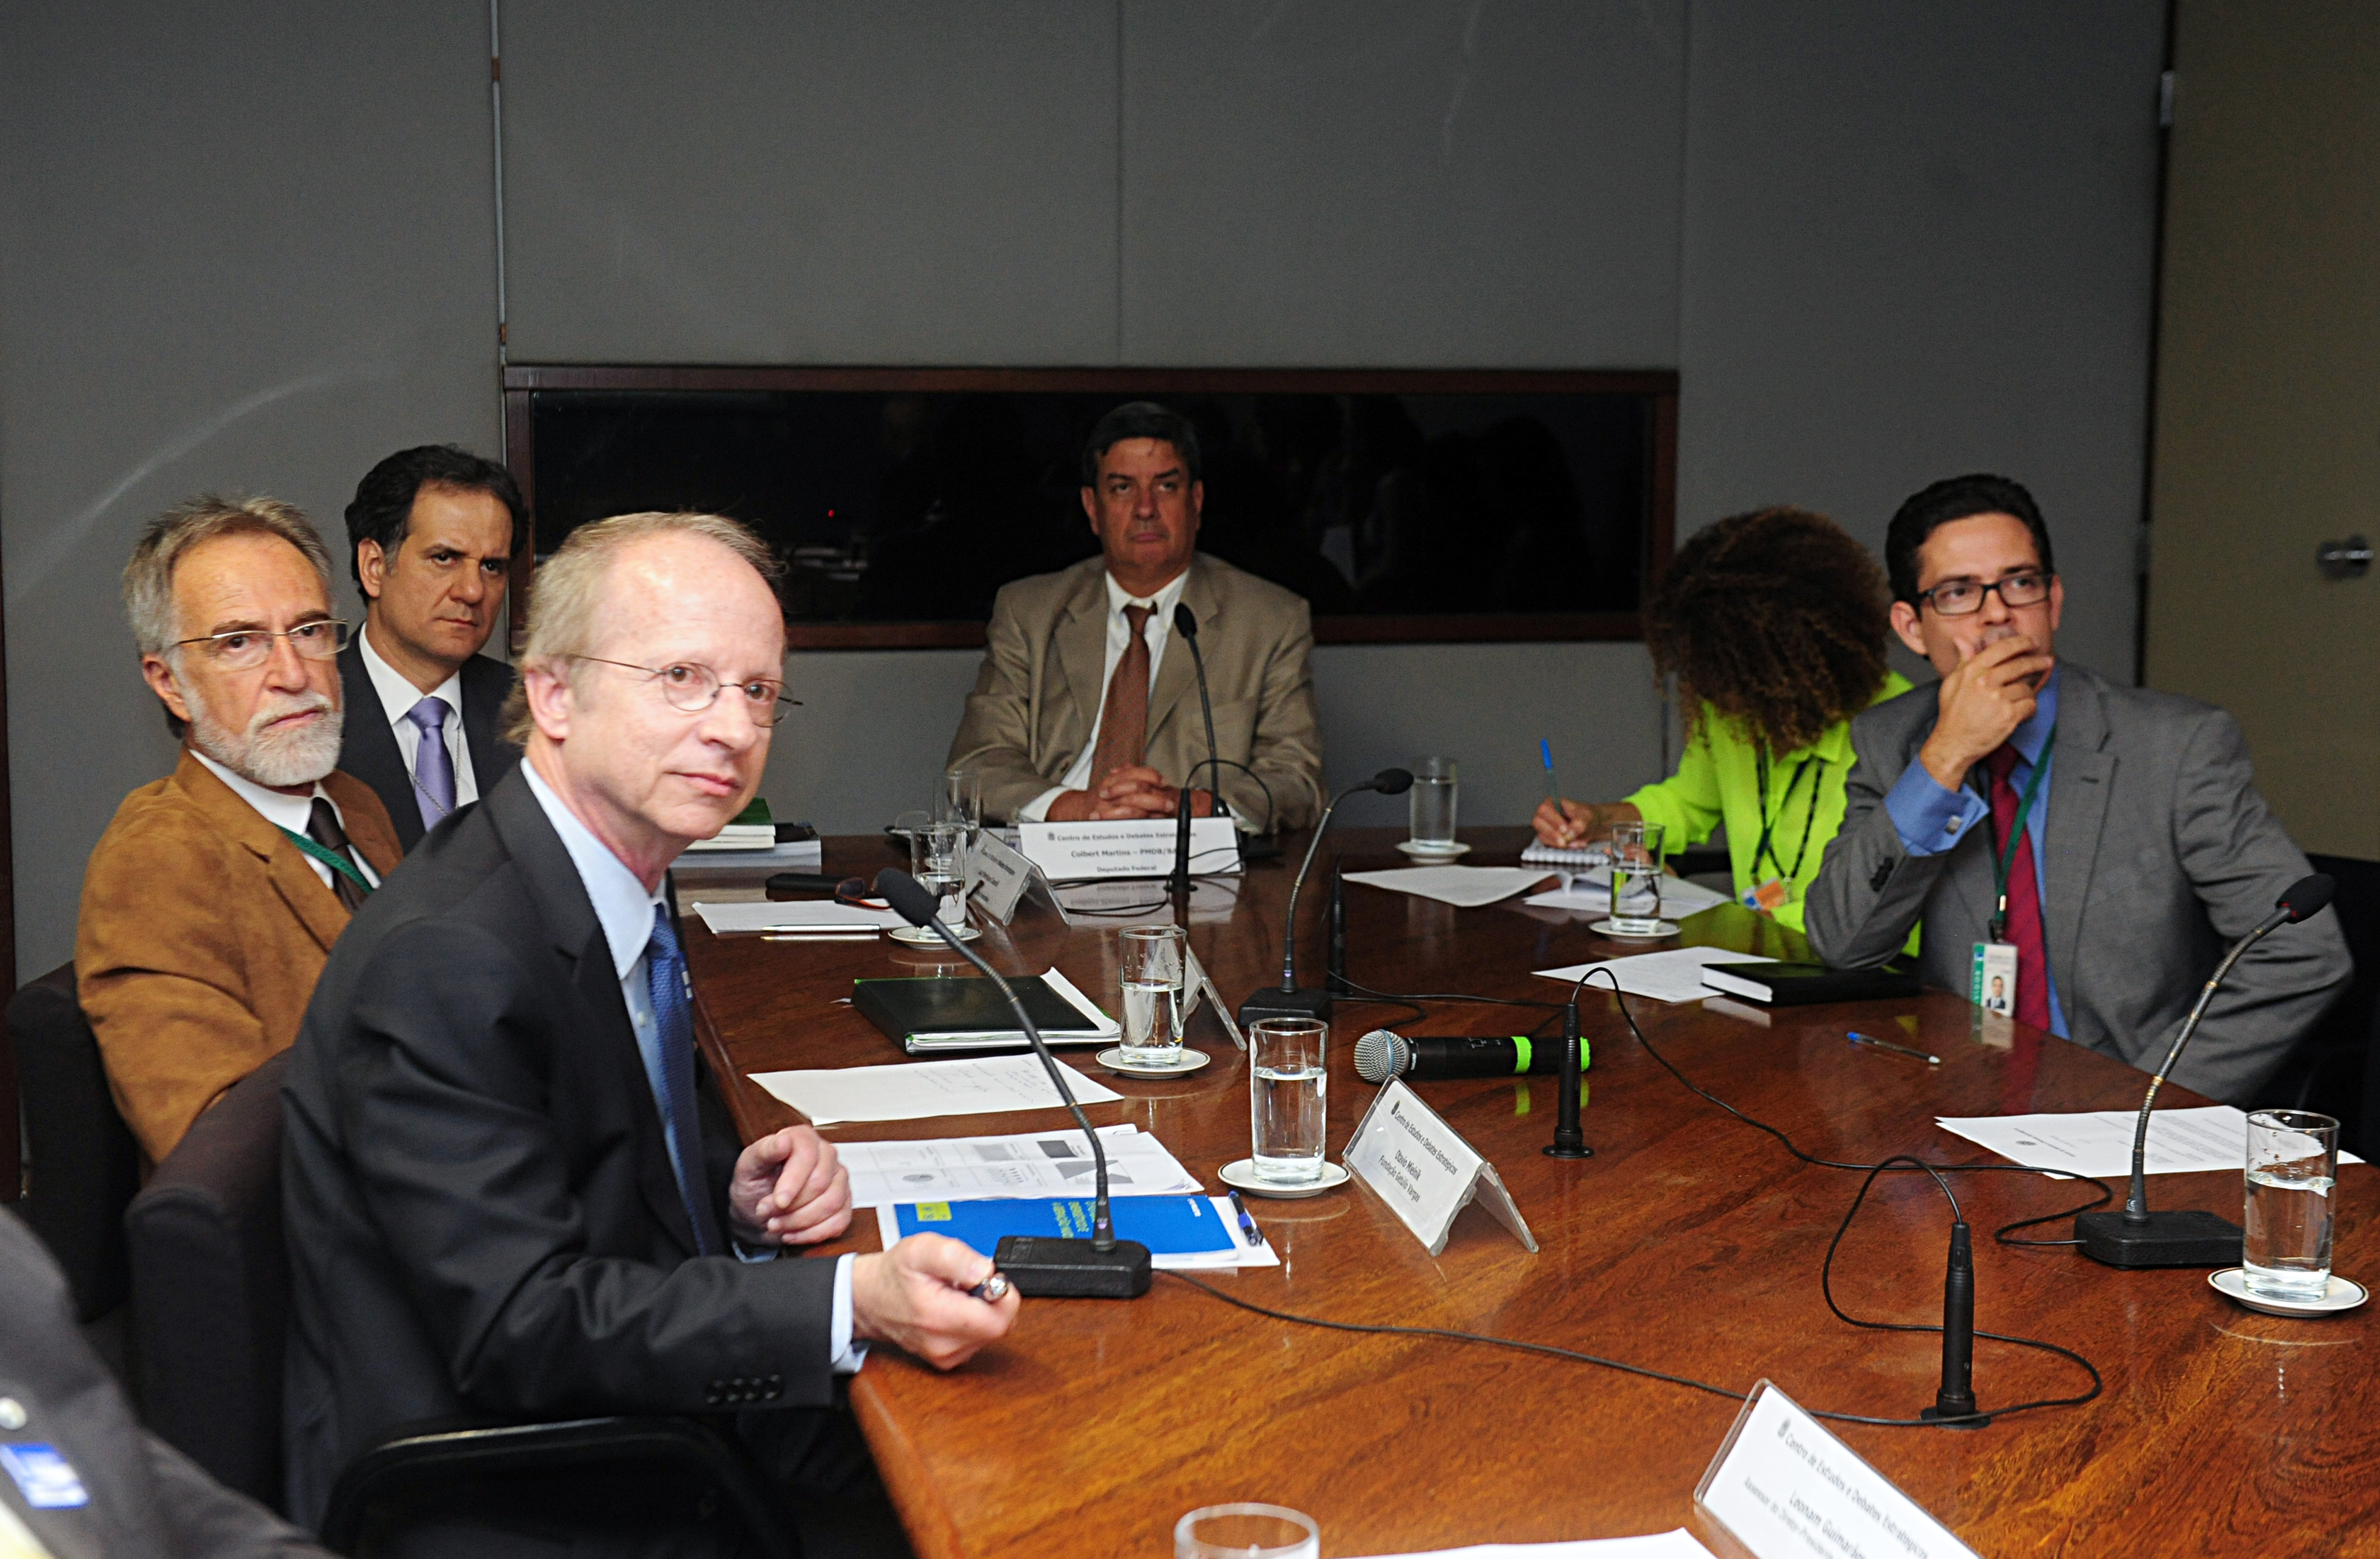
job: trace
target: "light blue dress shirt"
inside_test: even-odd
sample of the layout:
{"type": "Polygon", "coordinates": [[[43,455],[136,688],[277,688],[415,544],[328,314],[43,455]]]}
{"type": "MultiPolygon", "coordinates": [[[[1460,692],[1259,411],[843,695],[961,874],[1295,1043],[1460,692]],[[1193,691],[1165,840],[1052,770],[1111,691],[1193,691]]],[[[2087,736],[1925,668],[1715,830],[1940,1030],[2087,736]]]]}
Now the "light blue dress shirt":
{"type": "MultiPolygon", "coordinates": [[[[650,892],[567,807],[529,763],[521,769],[532,792],[558,834],[587,891],[611,952],[645,1072],[670,1150],[674,1175],[678,1159],[674,1125],[667,1109],[662,1107],[660,1041],[648,987],[646,950],[651,935],[655,907],[663,902],[661,894],[650,892]]],[[[856,1373],[867,1356],[866,1343],[853,1344],[852,1255],[837,1258],[829,1346],[835,1371],[856,1373]]],[[[738,1247],[738,1255],[747,1262],[774,1260],[774,1249],[748,1254],[738,1247]]],[[[692,1195],[707,1194],[700,1187],[692,1195]]]]}
{"type": "MultiPolygon", "coordinates": [[[[1963,786],[1955,789],[1943,787],[1920,762],[1912,762],[1885,799],[1887,810],[1908,854],[1920,858],[1947,852],[1980,825],[1989,840],[1989,800],[1963,786]]],[[[2009,739],[2020,757],[2009,777],[2021,798],[2037,764],[2054,768],[2054,752],[2044,752],[2057,724],[2059,668],[2055,667],[2037,693],[2035,709],[2009,739]]],[[[2045,771],[2041,787],[2026,818],[2026,834],[2031,842],[2037,896],[2046,912],[2046,832],[2051,776],[2045,771]]],[[[2059,1037],[2069,1037],[2053,970],[2046,967],[2039,972],[2046,989],[2051,1031],[2059,1037]]]]}

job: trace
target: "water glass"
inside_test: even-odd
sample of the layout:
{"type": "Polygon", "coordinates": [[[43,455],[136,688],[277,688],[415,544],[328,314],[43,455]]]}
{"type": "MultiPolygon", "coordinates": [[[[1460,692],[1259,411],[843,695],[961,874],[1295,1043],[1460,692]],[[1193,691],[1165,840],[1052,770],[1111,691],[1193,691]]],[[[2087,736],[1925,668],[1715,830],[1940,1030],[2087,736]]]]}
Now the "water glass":
{"type": "Polygon", "coordinates": [[[2243,1281],[2248,1291],[2260,1298],[2303,1302],[2322,1299],[2327,1290],[2333,1257],[2334,1225],[2333,1190],[2337,1177],[2338,1121],[2325,1114],[2277,1108],[2252,1113],[2247,1116],[2243,1258],[2243,1281]]]}
{"type": "Polygon", "coordinates": [[[1318,1526],[1312,1518],[1297,1511],[1269,1504],[1245,1503],[1204,1507],[1184,1515],[1174,1529],[1174,1559],[1319,1559],[1318,1526]]]}
{"type": "Polygon", "coordinates": [[[1257,1021],[1248,1030],[1251,1090],[1252,1158],[1255,1172],[1259,1179],[1284,1185],[1312,1184],[1323,1175],[1327,1088],[1327,1023],[1312,1018],[1270,1017],[1257,1021]]]}
{"type": "Polygon", "coordinates": [[[967,829],[970,841],[981,826],[981,773],[972,768],[948,769],[942,775],[930,815],[934,822],[957,822],[967,829]]]}
{"type": "Polygon", "coordinates": [[[938,917],[946,924],[956,926],[965,924],[967,861],[967,832],[964,824],[936,822],[915,828],[910,834],[913,876],[938,900],[938,917]]]}
{"type": "Polygon", "coordinates": [[[1652,936],[1661,933],[1661,872],[1665,824],[1630,822],[1614,824],[1609,846],[1610,918],[1612,931],[1624,935],[1652,936]]]}
{"type": "Polygon", "coordinates": [[[1410,843],[1425,848],[1450,850],[1456,841],[1458,788],[1456,761],[1447,758],[1429,757],[1417,760],[1413,766],[1414,780],[1409,794],[1410,843]]]}
{"type": "Polygon", "coordinates": [[[1121,971],[1123,1016],[1122,1048],[1126,1064],[1142,1066],[1173,1066],[1181,1062],[1183,1051],[1182,1022],[1186,968],[1184,931],[1175,924],[1130,927],[1122,932],[1121,971]]]}

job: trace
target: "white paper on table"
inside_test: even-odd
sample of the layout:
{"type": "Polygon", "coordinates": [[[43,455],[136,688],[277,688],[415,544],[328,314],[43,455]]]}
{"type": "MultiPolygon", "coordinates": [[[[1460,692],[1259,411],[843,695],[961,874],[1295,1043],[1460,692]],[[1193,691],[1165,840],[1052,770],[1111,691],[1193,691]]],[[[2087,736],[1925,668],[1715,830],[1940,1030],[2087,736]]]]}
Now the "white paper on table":
{"type": "MultiPolygon", "coordinates": [[[[1709,964],[1775,962],[1762,956],[1694,945],[1535,972],[1542,977],[1573,982],[1589,969],[1610,969],[1626,993],[1671,1003],[1704,1000],[1712,993],[1701,981],[1701,970],[1709,964]]],[[[1594,980],[1585,989],[1609,991],[1607,981],[1594,980]]]]}
{"type": "Polygon", "coordinates": [[[1557,873],[1544,868],[1483,867],[1443,865],[1344,873],[1344,880],[1429,898],[1461,907],[1478,907],[1511,896],[1557,873]]]}
{"type": "MultiPolygon", "coordinates": [[[[2139,1111],[2135,1110],[1937,1119],[1938,1127],[2019,1163],[2093,1176],[2129,1175],[2139,1111]]],[[[2235,1106],[2214,1106],[2154,1110],[2147,1136],[2143,1169],[2150,1174],[2219,1171],[2244,1172],[2246,1115],[2235,1106]]],[[[2340,1163],[2365,1162],[2342,1150],[2340,1163]]]]}
{"type": "Polygon", "coordinates": [[[906,923],[897,912],[888,909],[879,910],[826,899],[783,902],[697,902],[693,907],[713,934],[764,932],[786,932],[890,929],[906,923]]]}
{"type": "MultiPolygon", "coordinates": [[[[1609,913],[1609,868],[1599,867],[1585,871],[1564,872],[1566,886],[1527,898],[1526,905],[1593,912],[1605,915],[1609,913]]],[[[1661,909],[1663,916],[1682,920],[1731,900],[1725,895],[1682,878],[1664,876],[1661,882],[1661,909]]]]}
{"type": "Polygon", "coordinates": [[[1493,1543],[1381,1557],[1385,1559],[1712,1559],[1709,1550],[1684,1529],[1645,1536],[1524,1544],[1493,1543]]]}
{"type": "MultiPolygon", "coordinates": [[[[1221,1270],[1281,1265],[1279,1258],[1269,1243],[1251,1244],[1237,1224],[1236,1214],[1227,1198],[1207,1199],[1233,1244],[1231,1250],[1185,1253],[1151,1253],[1151,1265],[1154,1270],[1178,1271],[1221,1270]]],[[[880,1243],[888,1249],[901,1239],[895,1206],[907,1204],[907,1198],[901,1203],[881,1204],[876,1208],[880,1243]]]]}
{"type": "Polygon", "coordinates": [[[1054,966],[1041,975],[1044,983],[1069,1004],[1087,1021],[1098,1027],[1103,1037],[1121,1038],[1121,1026],[1119,1021],[1103,1011],[1094,1004],[1054,966]]]}
{"type": "MultiPolygon", "coordinates": [[[[838,1143],[838,1158],[848,1170],[853,1206],[862,1208],[920,1201],[953,1201],[1077,1196],[1091,1188],[1095,1166],[1083,1134],[1076,1128],[1037,1133],[939,1139],[838,1143]]],[[[1154,1137],[1126,1124],[1098,1128],[1114,1194],[1197,1193],[1202,1186],[1154,1137]]]]}
{"type": "MultiPolygon", "coordinates": [[[[848,1122],[916,1119],[941,1115],[999,1113],[1014,1110],[1062,1108],[1037,1055],[1028,1054],[835,1069],[790,1070],[750,1074],[751,1080],[817,1127],[848,1122]]],[[[1116,1102],[1123,1096],[1059,1061],[1058,1066],[1078,1103],[1116,1102]]]]}

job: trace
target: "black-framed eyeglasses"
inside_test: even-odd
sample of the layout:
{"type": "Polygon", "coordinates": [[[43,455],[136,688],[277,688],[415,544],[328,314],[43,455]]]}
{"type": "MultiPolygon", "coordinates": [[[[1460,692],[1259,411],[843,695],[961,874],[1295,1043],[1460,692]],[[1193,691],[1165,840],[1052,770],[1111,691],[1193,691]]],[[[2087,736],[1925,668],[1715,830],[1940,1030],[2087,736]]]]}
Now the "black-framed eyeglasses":
{"type": "Polygon", "coordinates": [[[1917,594],[1918,602],[1930,603],[1937,613],[1947,617],[1972,615],[1981,609],[1985,593],[1998,593],[2005,606],[2013,609],[2039,604],[2049,597],[2053,575],[2046,570],[2022,570],[1987,583],[1965,579],[1947,581],[1917,594]]]}
{"type": "MultiPolygon", "coordinates": [[[[670,706],[691,714],[711,709],[725,685],[711,669],[695,663],[675,663],[660,668],[584,655],[568,657],[642,673],[659,687],[670,706]]],[[[742,697],[747,713],[756,725],[770,728],[782,722],[791,707],[798,707],[801,701],[783,696],[783,684],[772,679],[756,678],[731,685],[742,697]]]]}
{"type": "Polygon", "coordinates": [[[226,670],[244,670],[261,666],[269,658],[274,639],[286,639],[303,658],[324,661],[335,657],[349,642],[351,630],[347,622],[326,618],[300,624],[289,630],[237,629],[176,641],[175,648],[196,644],[204,645],[211,662],[226,670]]]}

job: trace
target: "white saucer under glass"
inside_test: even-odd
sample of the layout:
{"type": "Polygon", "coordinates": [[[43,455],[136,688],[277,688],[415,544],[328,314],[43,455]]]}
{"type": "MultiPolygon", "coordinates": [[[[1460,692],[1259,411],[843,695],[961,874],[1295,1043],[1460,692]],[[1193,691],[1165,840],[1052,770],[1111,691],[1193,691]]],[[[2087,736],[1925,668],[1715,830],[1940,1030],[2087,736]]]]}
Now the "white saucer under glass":
{"type": "Polygon", "coordinates": [[[1227,1164],[1219,1171],[1219,1177],[1231,1187],[1254,1195],[1284,1200],[1302,1199],[1337,1188],[1348,1183],[1350,1174],[1343,1165],[1323,1161],[1321,1175],[1312,1182],[1286,1183],[1261,1178],[1257,1173],[1253,1159],[1243,1159],[1227,1164]]]}
{"type": "Polygon", "coordinates": [[[1612,920],[1606,919],[1592,922],[1588,929],[1608,938],[1623,941],[1658,941],[1679,934],[1681,929],[1677,922],[1667,920],[1656,921],[1654,930],[1649,932],[1620,931],[1612,920]]]}
{"type": "Polygon", "coordinates": [[[1122,1046],[1114,1046],[1097,1052],[1094,1058],[1102,1067],[1121,1075],[1142,1078],[1173,1078],[1196,1073],[1210,1064],[1212,1057],[1202,1052],[1184,1047],[1177,1063],[1161,1066],[1143,1066],[1127,1058],[1122,1046]]]}
{"type": "MultiPolygon", "coordinates": [[[[893,940],[914,945],[941,946],[945,944],[942,936],[933,929],[905,925],[890,929],[887,934],[893,940]]],[[[956,940],[963,942],[977,939],[981,933],[978,928],[969,924],[951,925],[945,922],[946,928],[956,940]]]]}
{"type": "Polygon", "coordinates": [[[1427,862],[1442,862],[1453,860],[1469,852],[1471,846],[1458,842],[1443,843],[1424,843],[1409,840],[1398,842],[1395,847],[1401,852],[1415,859],[1427,862]]]}
{"type": "Polygon", "coordinates": [[[2209,1285],[2241,1306],[2267,1314],[2295,1317],[2319,1317],[2345,1312],[2362,1307],[2370,1297],[2369,1291],[2362,1285],[2335,1273],[2330,1275],[2325,1292],[2320,1298],[2305,1300],[2276,1298],[2252,1293],[2247,1288],[2243,1268],[2230,1268],[2209,1273],[2209,1285]]]}

